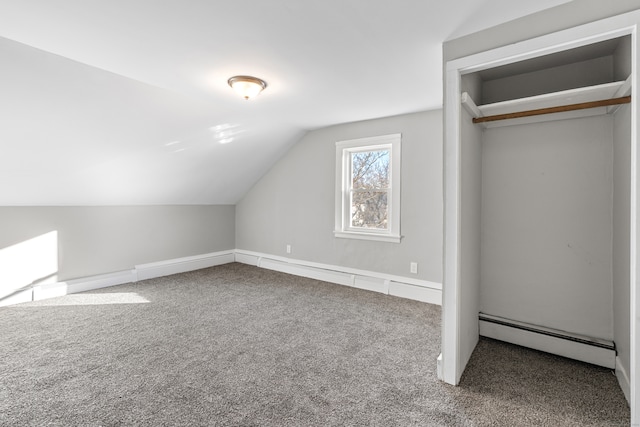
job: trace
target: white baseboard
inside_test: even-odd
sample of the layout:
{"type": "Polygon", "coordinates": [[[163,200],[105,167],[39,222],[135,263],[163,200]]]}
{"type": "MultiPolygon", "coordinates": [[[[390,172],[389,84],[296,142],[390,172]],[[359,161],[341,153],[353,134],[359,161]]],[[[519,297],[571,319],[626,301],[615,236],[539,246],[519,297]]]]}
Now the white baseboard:
{"type": "Polygon", "coordinates": [[[0,306],[10,305],[107,287],[216,266],[233,262],[237,262],[296,275],[400,297],[440,305],[442,300],[441,293],[442,285],[438,283],[362,270],[309,262],[240,250],[231,250],[137,265],[131,270],[87,277],[49,284],[37,285],[0,300],[0,306]]]}
{"type": "Polygon", "coordinates": [[[236,251],[235,254],[235,261],[240,263],[254,266],[258,266],[260,259],[260,257],[255,255],[246,254],[241,252],[236,251]]]}
{"type": "Polygon", "coordinates": [[[0,299],[0,307],[7,306],[27,302],[33,301],[33,291],[30,287],[29,289],[20,290],[13,293],[0,299]]]}
{"type": "Polygon", "coordinates": [[[33,301],[62,296],[69,294],[98,289],[122,284],[131,283],[136,281],[136,274],[135,270],[128,270],[119,272],[93,276],[50,284],[38,285],[33,287],[33,301]]]}
{"type": "Polygon", "coordinates": [[[142,280],[201,269],[233,262],[235,258],[233,250],[225,251],[138,265],[134,269],[124,271],[92,276],[54,283],[38,285],[22,290],[0,300],[0,306],[4,306],[62,296],[69,294],[135,282],[142,280]]]}
{"type": "Polygon", "coordinates": [[[353,283],[353,275],[345,273],[327,270],[323,270],[279,261],[266,258],[262,258],[259,263],[258,267],[286,273],[299,276],[335,283],[346,285],[349,285],[353,283]]]}
{"type": "Polygon", "coordinates": [[[190,271],[206,268],[229,263],[234,262],[235,258],[233,250],[180,258],[157,262],[138,265],[135,266],[138,281],[190,271]]]}
{"type": "Polygon", "coordinates": [[[352,279],[353,279],[351,283],[340,283],[345,285],[350,286],[357,288],[381,293],[385,294],[389,294],[390,281],[381,278],[370,276],[352,275],[352,279]]]}
{"type": "MultiPolygon", "coordinates": [[[[605,341],[589,339],[577,340],[573,335],[550,329],[508,320],[502,323],[496,323],[492,320],[485,320],[481,317],[479,321],[479,331],[481,336],[491,338],[546,352],[612,369],[616,368],[616,357],[615,350],[610,342],[604,347],[599,345],[604,345],[605,341]]],[[[489,318],[502,319],[494,316],[481,315],[489,318]]]]}
{"type": "Polygon", "coordinates": [[[442,285],[439,283],[357,269],[311,262],[276,256],[267,254],[236,249],[234,259],[238,262],[295,275],[358,288],[438,305],[442,304],[442,285]]]}
{"type": "Polygon", "coordinates": [[[626,370],[622,364],[619,357],[616,357],[616,362],[615,371],[618,382],[623,392],[628,403],[630,403],[630,382],[628,374],[626,370]]]}
{"type": "Polygon", "coordinates": [[[411,284],[393,281],[390,281],[388,294],[394,296],[431,303],[437,305],[442,305],[442,293],[441,289],[435,289],[427,287],[411,284]]]}

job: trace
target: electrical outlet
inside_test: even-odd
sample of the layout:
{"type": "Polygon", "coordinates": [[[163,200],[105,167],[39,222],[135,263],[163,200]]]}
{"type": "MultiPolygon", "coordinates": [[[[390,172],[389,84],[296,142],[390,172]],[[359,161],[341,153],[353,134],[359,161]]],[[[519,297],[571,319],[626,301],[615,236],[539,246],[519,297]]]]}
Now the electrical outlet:
{"type": "Polygon", "coordinates": [[[286,253],[289,254],[291,253],[291,246],[292,245],[288,244],[286,246],[286,253]]]}
{"type": "Polygon", "coordinates": [[[417,274],[418,272],[418,263],[416,262],[411,262],[410,265],[410,273],[417,274]]]}

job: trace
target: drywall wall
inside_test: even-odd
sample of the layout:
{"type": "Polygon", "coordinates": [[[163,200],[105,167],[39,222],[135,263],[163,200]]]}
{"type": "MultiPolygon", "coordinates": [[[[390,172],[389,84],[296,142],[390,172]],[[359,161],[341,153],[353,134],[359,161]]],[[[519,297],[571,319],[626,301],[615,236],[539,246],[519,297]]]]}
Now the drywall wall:
{"type": "MultiPolygon", "coordinates": [[[[0,223],[4,225],[0,238],[0,251],[4,252],[3,262],[23,263],[29,269],[41,262],[49,264],[54,256],[57,267],[48,277],[31,277],[31,281],[60,281],[131,269],[138,264],[235,249],[235,206],[137,206],[115,207],[0,207],[0,223]]],[[[0,286],[5,289],[13,285],[4,278],[0,286]]]]}
{"type": "Polygon", "coordinates": [[[613,61],[614,81],[622,81],[627,79],[632,74],[632,42],[630,36],[621,37],[613,57],[613,61]]]}
{"type": "Polygon", "coordinates": [[[309,261],[439,282],[442,278],[442,113],[438,110],[334,126],[309,132],[254,186],[236,206],[236,248],[309,261]],[[395,243],[338,238],[334,237],[336,160],[336,141],[383,135],[393,133],[402,133],[401,231],[402,241],[395,243]],[[418,274],[409,273],[410,262],[418,262],[418,274]],[[291,245],[292,253],[286,254],[286,245],[291,245]]]}
{"type": "Polygon", "coordinates": [[[611,115],[488,129],[484,131],[482,161],[481,312],[489,314],[593,337],[613,340],[612,297],[611,292],[612,214],[611,210],[613,154],[612,142],[613,120],[611,115]]]}
{"type": "Polygon", "coordinates": [[[614,81],[613,74],[613,55],[602,57],[525,73],[487,81],[483,83],[481,104],[485,104],[538,95],[565,90],[607,83],[614,81]]]}
{"type": "Polygon", "coordinates": [[[443,54],[444,62],[499,47],[573,27],[638,9],[640,5],[637,0],[617,0],[613,1],[591,0],[575,0],[570,2],[526,16],[491,28],[445,42],[443,46],[443,54]]]}
{"type": "Polygon", "coordinates": [[[630,375],[630,233],[630,203],[631,189],[630,185],[631,171],[631,108],[628,104],[620,108],[614,117],[614,140],[613,207],[613,274],[612,278],[613,286],[613,294],[614,338],[620,362],[627,375],[630,375]]]}

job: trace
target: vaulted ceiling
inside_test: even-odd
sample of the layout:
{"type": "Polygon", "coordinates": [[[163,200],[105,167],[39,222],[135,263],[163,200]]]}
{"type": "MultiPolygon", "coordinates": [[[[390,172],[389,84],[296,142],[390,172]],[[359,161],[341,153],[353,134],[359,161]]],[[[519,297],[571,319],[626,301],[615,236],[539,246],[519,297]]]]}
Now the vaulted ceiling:
{"type": "Polygon", "coordinates": [[[321,0],[0,0],[0,205],[235,204],[284,152],[310,130],[335,124],[439,108],[442,101],[441,45],[443,41],[566,2],[568,0],[321,0]],[[228,87],[227,78],[239,74],[255,75],[267,81],[269,86],[259,97],[246,102],[228,87]]]}

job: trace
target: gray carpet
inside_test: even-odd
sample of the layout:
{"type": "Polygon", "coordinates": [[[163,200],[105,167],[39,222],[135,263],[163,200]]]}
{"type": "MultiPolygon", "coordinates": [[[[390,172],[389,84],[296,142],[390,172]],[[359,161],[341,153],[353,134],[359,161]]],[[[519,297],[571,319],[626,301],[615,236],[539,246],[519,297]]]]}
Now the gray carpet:
{"type": "Polygon", "coordinates": [[[0,424],[6,426],[476,426],[628,426],[629,410],[612,371],[490,340],[481,339],[459,388],[437,381],[434,363],[440,350],[440,307],[237,264],[228,265],[43,301],[0,308],[0,424]]]}

